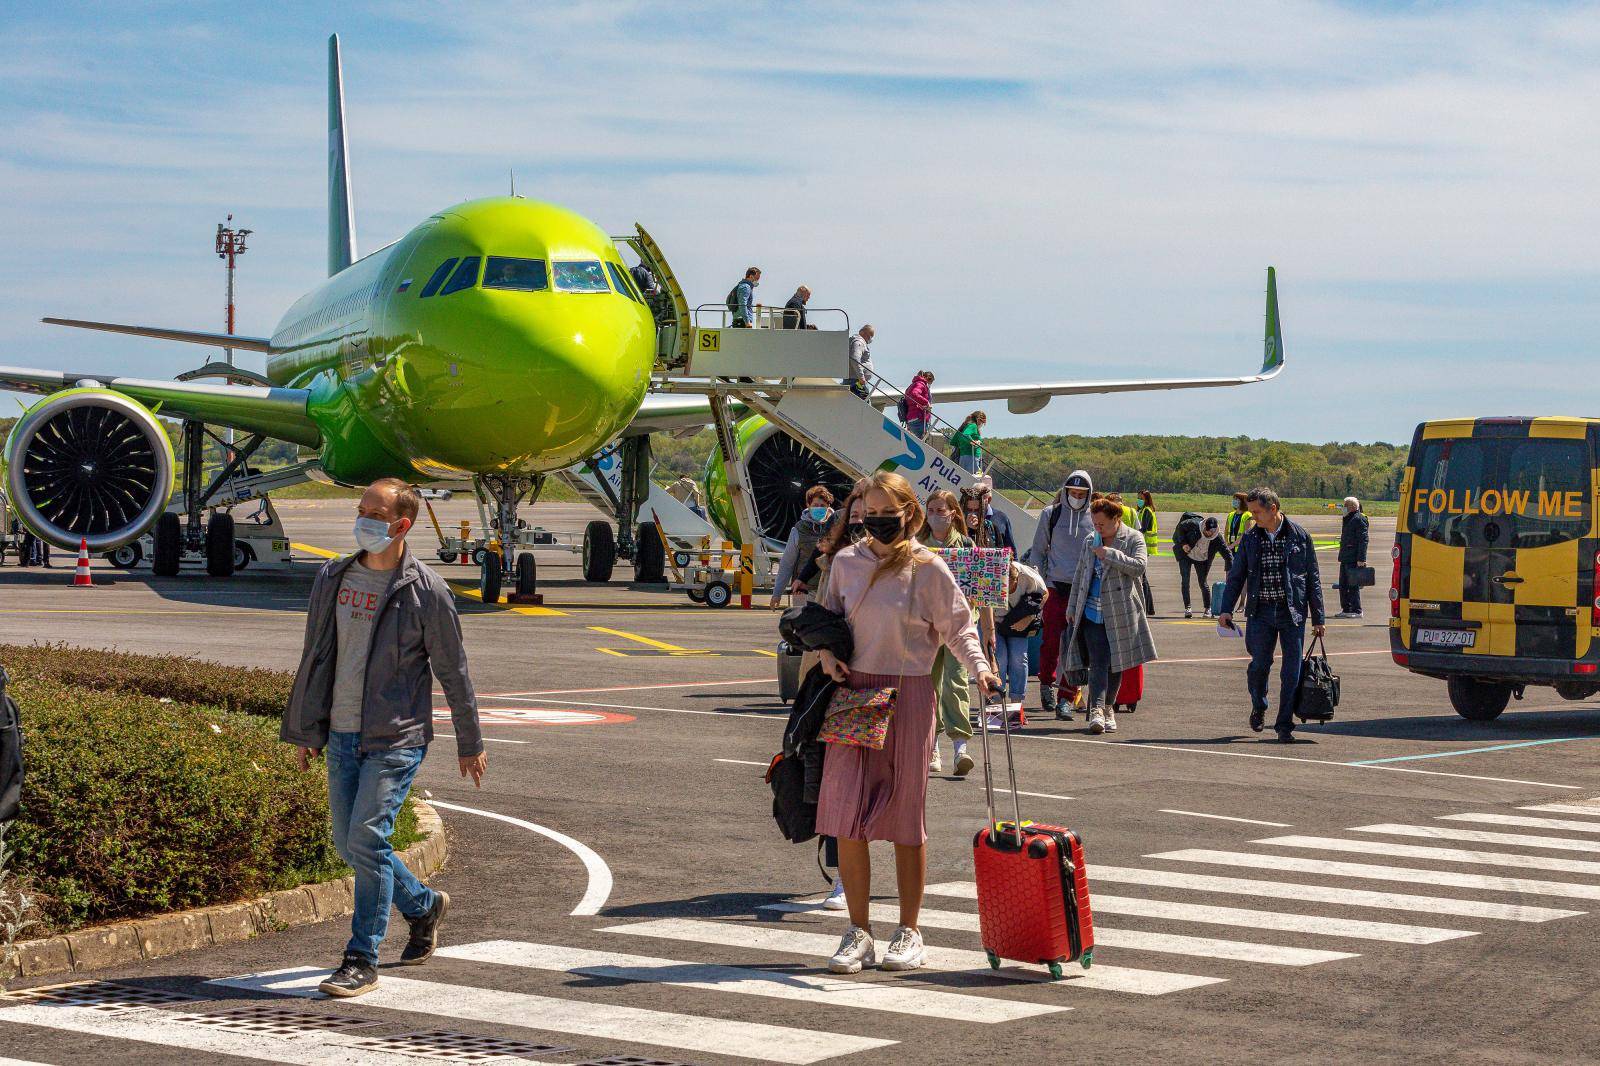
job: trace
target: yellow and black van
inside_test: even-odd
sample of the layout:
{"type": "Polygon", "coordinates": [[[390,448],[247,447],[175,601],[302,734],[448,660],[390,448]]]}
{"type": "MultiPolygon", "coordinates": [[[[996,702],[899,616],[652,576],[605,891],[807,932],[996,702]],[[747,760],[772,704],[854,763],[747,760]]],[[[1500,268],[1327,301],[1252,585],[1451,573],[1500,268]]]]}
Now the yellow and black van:
{"type": "Polygon", "coordinates": [[[1425,422],[1416,429],[1402,482],[1391,588],[1391,652],[1396,663],[1421,674],[1445,680],[1455,711],[1472,721],[1492,720],[1528,685],[1549,685],[1564,698],[1578,700],[1600,692],[1600,543],[1595,498],[1600,489],[1600,419],[1504,417],[1425,422]]]}

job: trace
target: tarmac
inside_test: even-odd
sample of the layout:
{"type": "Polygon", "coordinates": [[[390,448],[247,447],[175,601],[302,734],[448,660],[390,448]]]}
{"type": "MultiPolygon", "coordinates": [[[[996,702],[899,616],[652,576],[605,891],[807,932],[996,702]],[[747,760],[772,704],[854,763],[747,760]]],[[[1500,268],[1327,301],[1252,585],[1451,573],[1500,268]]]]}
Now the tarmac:
{"type": "MultiPolygon", "coordinates": [[[[473,600],[474,568],[439,565],[455,584],[488,740],[489,772],[480,791],[457,775],[446,712],[420,779],[447,824],[451,859],[433,881],[454,899],[439,956],[420,968],[386,968],[380,990],[354,1001],[324,1001],[309,990],[338,959],[346,934],[337,921],[106,972],[76,996],[0,1000],[0,1063],[287,1062],[307,1063],[594,1062],[722,1063],[860,1061],[930,1064],[1010,1061],[1556,1063],[1592,1060],[1600,1002],[1592,976],[1600,938],[1600,788],[1596,708],[1534,688],[1493,724],[1466,723],[1451,711],[1442,684],[1398,669],[1388,657],[1387,551],[1393,520],[1373,519],[1371,558],[1381,585],[1365,593],[1366,619],[1330,622],[1327,645],[1344,692],[1337,719],[1283,746],[1248,730],[1242,641],[1221,639],[1208,619],[1183,620],[1168,544],[1152,565],[1159,661],[1148,668],[1145,698],[1114,735],[1091,737],[1083,723],[1031,718],[1014,745],[1024,816],[1077,828],[1085,837],[1097,936],[1093,966],[1051,983],[1041,967],[984,963],[972,895],[971,836],[985,822],[981,767],[966,780],[938,774],[928,785],[929,879],[922,922],[933,965],[915,973],[832,978],[824,968],[844,919],[806,906],[827,892],[810,845],[788,845],[776,832],[763,775],[787,714],[774,683],[775,614],[703,607],[658,588],[584,582],[575,555],[540,551],[543,607],[487,607],[473,600]]],[[[95,563],[96,591],[70,590],[71,569],[0,572],[8,639],[192,654],[219,661],[293,669],[299,655],[313,556],[290,573],[160,579],[95,563]]],[[[351,549],[352,501],[287,501],[278,507],[294,542],[333,553],[351,549]]],[[[895,926],[892,857],[875,848],[875,933],[885,941],[895,926]]],[[[548,528],[578,530],[596,514],[585,504],[553,504],[531,513],[548,528]]],[[[1319,539],[1336,537],[1336,514],[1305,518],[1319,539]]],[[[470,513],[460,497],[439,509],[445,525],[470,513]]],[[[396,921],[383,959],[399,953],[396,921]]]]}

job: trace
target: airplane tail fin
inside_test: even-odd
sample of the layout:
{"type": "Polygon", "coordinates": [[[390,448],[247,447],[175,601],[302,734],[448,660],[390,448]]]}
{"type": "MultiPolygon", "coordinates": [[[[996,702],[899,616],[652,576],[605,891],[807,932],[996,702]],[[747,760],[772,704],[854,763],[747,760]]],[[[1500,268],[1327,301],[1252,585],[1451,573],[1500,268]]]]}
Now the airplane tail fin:
{"type": "Polygon", "coordinates": [[[344,100],[339,39],[336,33],[329,38],[328,127],[328,165],[329,169],[328,202],[328,276],[335,275],[350,266],[356,257],[353,208],[350,186],[348,150],[344,119],[344,100]]]}
{"type": "Polygon", "coordinates": [[[1265,325],[1264,356],[1261,371],[1262,376],[1269,376],[1281,370],[1284,364],[1284,354],[1278,306],[1275,271],[1274,267],[1268,266],[1265,325]]]}

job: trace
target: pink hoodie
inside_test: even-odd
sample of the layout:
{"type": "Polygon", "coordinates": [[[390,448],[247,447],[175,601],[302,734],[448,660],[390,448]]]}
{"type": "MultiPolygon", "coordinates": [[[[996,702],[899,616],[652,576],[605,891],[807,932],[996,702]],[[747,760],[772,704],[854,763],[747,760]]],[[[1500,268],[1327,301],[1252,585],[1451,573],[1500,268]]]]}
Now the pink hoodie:
{"type": "Polygon", "coordinates": [[[946,564],[935,554],[919,548],[915,570],[915,603],[909,602],[912,568],[884,575],[868,588],[879,561],[862,542],[840,550],[833,558],[823,605],[850,618],[856,653],[848,666],[856,672],[884,675],[928,676],[940,645],[948,645],[973,675],[991,669],[983,654],[972,613],[946,564]]]}
{"type": "Polygon", "coordinates": [[[919,375],[914,378],[905,391],[907,414],[909,420],[925,421],[931,416],[931,394],[929,384],[923,376],[919,375]]]}

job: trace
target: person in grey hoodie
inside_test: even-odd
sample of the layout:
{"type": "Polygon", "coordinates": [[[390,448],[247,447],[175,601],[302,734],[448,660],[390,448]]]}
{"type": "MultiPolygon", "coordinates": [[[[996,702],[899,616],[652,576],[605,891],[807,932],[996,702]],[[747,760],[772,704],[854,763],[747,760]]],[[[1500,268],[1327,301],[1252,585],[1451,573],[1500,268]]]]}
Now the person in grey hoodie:
{"type": "Polygon", "coordinates": [[[1093,488],[1092,480],[1086,471],[1078,468],[1069,474],[1055,500],[1040,512],[1033,544],[1022,560],[1037,569],[1049,590],[1044,604],[1038,677],[1042,710],[1061,720],[1068,720],[1081,695],[1077,686],[1056,685],[1061,636],[1065,625],[1072,584],[1085,543],[1094,528],[1089,509],[1093,488]]]}
{"type": "Polygon", "coordinates": [[[416,490],[395,477],[373,482],[360,499],[354,533],[360,552],[329,561],[318,573],[311,590],[303,654],[281,724],[280,739],[296,746],[300,770],[325,751],[333,842],[339,854],[355,870],[353,929],[340,966],[318,987],[325,995],[357,996],[376,987],[378,947],[386,934],[391,904],[406,918],[411,932],[399,960],[402,965],[420,964],[432,956],[449,897],[422,884],[395,856],[388,840],[396,818],[432,738],[433,678],[437,678],[450,706],[461,774],[480,786],[486,765],[477,707],[452,594],[443,579],[406,550],[405,536],[414,523],[421,500],[416,490]]]}

